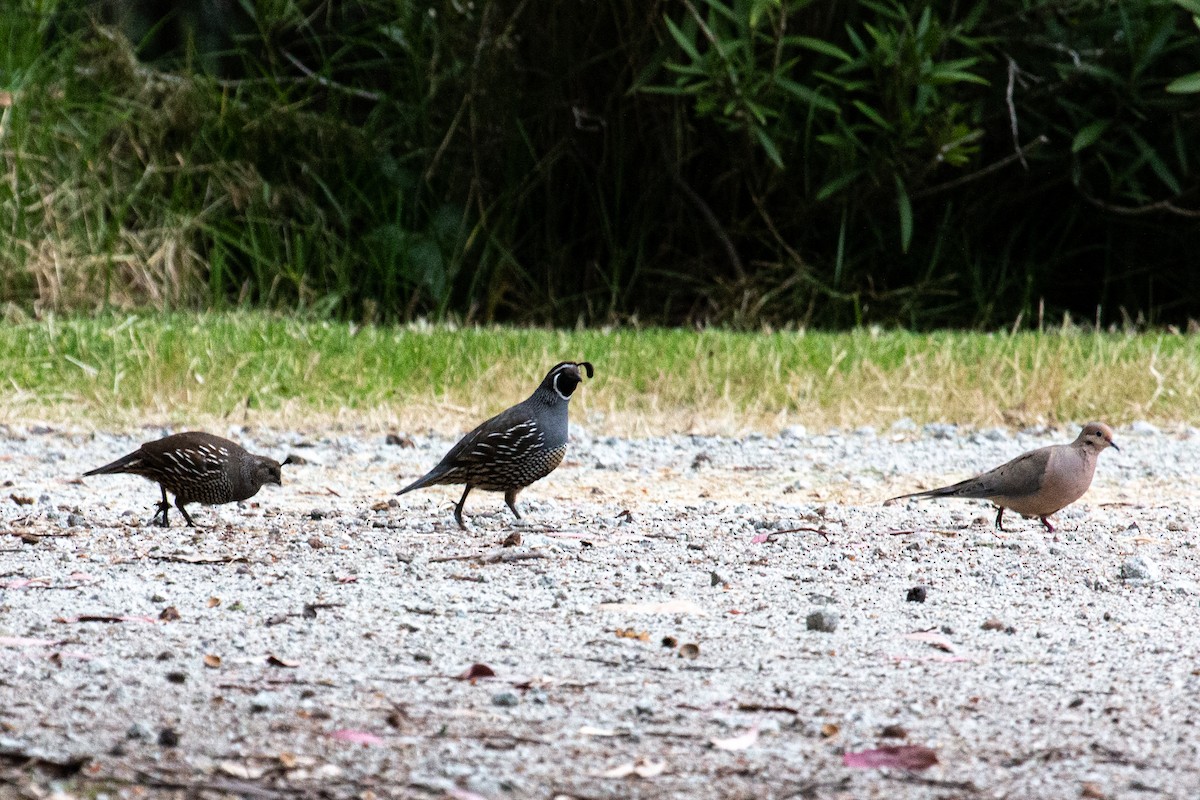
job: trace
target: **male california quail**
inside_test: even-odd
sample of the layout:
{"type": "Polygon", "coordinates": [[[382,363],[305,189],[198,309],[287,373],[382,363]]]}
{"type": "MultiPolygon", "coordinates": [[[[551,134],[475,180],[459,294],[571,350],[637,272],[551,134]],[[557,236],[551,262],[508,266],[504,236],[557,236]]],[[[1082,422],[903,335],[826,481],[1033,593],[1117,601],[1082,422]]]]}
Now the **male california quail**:
{"type": "Polygon", "coordinates": [[[462,516],[465,501],[471,489],[504,492],[505,501],[516,517],[521,518],[514,501],[521,490],[552,472],[561,462],[565,454],[568,437],[568,402],[582,379],[580,368],[585,369],[588,379],[594,376],[593,364],[586,362],[561,362],[552,368],[529,398],[486,421],[462,438],[429,473],[396,493],[402,494],[428,486],[443,484],[465,484],[465,490],[455,508],[454,516],[460,528],[466,529],[462,516]]]}
{"type": "Polygon", "coordinates": [[[990,471],[952,485],[887,499],[885,506],[910,497],[917,499],[943,497],[986,499],[997,505],[995,528],[1002,531],[1002,518],[1006,508],[1027,517],[1038,517],[1049,532],[1056,530],[1047,518],[1077,500],[1088,490],[1093,478],[1099,453],[1109,447],[1119,450],[1113,439],[1113,430],[1103,422],[1087,423],[1072,443],[1048,446],[1029,451],[990,471]]]}
{"type": "Polygon", "coordinates": [[[255,495],[265,483],[281,484],[281,464],[267,457],[252,454],[233,442],[205,432],[183,432],[143,444],[138,450],[102,467],[86,472],[84,476],[121,473],[137,474],[160,484],[163,494],[153,521],[163,527],[168,527],[168,490],[175,494],[175,503],[189,527],[195,524],[185,508],[186,504],[196,502],[213,505],[245,500],[255,495]]]}

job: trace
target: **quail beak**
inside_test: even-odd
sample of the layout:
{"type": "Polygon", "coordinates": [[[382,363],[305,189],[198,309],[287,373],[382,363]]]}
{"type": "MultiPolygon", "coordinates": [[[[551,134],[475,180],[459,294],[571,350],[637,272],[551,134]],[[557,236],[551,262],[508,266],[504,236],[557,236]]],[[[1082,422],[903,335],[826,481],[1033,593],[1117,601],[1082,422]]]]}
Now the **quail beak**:
{"type": "Polygon", "coordinates": [[[1119,452],[1120,452],[1120,448],[1116,445],[1116,443],[1110,440],[1109,440],[1108,444],[1115,450],[1119,452]]]}

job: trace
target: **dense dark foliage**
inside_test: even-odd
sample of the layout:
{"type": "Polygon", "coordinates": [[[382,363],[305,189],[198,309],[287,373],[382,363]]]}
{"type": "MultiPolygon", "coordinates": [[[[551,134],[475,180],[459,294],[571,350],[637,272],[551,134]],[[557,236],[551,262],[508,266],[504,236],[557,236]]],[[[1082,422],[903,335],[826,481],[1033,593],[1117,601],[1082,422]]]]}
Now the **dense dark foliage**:
{"type": "Polygon", "coordinates": [[[1179,323],[1200,315],[1200,95],[1200,0],[864,0],[834,3],[805,0],[484,0],[426,5],[403,2],[259,3],[257,19],[231,0],[180,3],[164,18],[159,4],[125,0],[25,16],[7,31],[12,135],[0,154],[10,179],[0,191],[2,216],[26,243],[0,262],[7,299],[46,303],[45,271],[30,261],[118,251],[160,253],[161,244],[127,245],[169,231],[182,257],[158,271],[129,266],[151,256],[105,260],[102,292],[86,292],[83,302],[250,303],[369,318],[426,315],[560,323],[621,321],[805,324],[1006,325],[1047,312],[1179,323]],[[79,206],[37,219],[29,204],[56,184],[90,196],[79,206]],[[145,287],[161,272],[173,289],[145,287]]]}

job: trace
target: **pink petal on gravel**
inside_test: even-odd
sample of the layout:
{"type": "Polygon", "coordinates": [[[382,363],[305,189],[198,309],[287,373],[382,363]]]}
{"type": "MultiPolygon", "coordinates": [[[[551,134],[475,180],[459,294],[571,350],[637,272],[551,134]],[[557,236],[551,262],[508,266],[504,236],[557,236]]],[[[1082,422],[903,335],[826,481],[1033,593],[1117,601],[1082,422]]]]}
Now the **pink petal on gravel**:
{"type": "Polygon", "coordinates": [[[0,637],[0,647],[46,647],[60,644],[60,641],[23,637],[0,637]]]}
{"type": "Polygon", "coordinates": [[[939,763],[935,750],[921,745],[899,745],[857,752],[848,752],[843,754],[843,764],[848,767],[869,769],[874,768],[896,768],[915,771],[925,769],[939,763]]]}
{"type": "Polygon", "coordinates": [[[769,534],[758,534],[753,536],[751,540],[751,544],[756,544],[760,543],[767,542],[769,538],[769,534]]]}
{"type": "Polygon", "coordinates": [[[333,731],[329,734],[331,738],[352,743],[366,745],[381,745],[385,741],[380,737],[368,732],[350,729],[341,729],[333,731]]]}

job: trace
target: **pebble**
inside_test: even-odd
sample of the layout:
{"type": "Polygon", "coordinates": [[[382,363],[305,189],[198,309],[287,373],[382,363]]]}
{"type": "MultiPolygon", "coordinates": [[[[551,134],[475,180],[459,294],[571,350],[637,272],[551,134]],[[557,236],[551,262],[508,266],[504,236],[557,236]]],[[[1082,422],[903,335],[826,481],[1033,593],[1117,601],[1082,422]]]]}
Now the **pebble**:
{"type": "Polygon", "coordinates": [[[909,589],[906,595],[906,601],[908,602],[925,603],[927,596],[927,587],[918,585],[909,589]]]}
{"type": "Polygon", "coordinates": [[[261,713],[275,710],[279,704],[279,696],[276,692],[262,691],[258,691],[250,700],[250,709],[251,713],[261,713]]]}
{"type": "Polygon", "coordinates": [[[806,618],[806,626],[808,630],[831,633],[836,631],[838,627],[840,618],[838,612],[828,609],[818,609],[809,613],[806,618]]]}
{"type": "Polygon", "coordinates": [[[516,707],[519,703],[519,699],[516,694],[510,691],[501,691],[492,695],[491,701],[493,705],[504,707],[516,707]]]}
{"type": "Polygon", "coordinates": [[[1133,584],[1145,584],[1157,582],[1162,578],[1161,568],[1153,561],[1145,556],[1140,555],[1127,558],[1123,563],[1120,569],[1120,576],[1123,581],[1133,584]]]}

